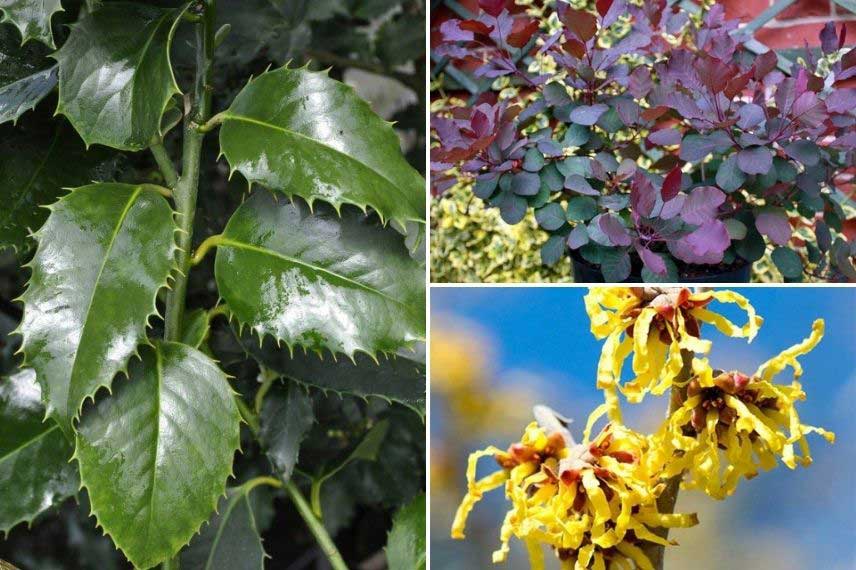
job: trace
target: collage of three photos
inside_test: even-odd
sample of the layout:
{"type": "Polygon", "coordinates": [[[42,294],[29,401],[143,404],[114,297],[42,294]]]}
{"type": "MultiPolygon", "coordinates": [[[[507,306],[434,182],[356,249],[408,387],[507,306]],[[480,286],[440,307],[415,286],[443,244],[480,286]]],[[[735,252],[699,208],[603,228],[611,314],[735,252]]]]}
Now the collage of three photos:
{"type": "Polygon", "coordinates": [[[856,396],[856,7],[848,0],[430,0],[0,0],[0,570],[719,570],[854,570],[856,554],[850,520],[856,505],[856,426],[849,405],[856,396]]]}

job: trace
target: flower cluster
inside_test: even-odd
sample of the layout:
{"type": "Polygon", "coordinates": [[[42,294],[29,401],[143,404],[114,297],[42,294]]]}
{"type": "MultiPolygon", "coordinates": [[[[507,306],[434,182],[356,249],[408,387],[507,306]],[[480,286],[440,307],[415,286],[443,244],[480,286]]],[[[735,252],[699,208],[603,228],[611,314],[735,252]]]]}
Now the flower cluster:
{"type": "Polygon", "coordinates": [[[590,413],[579,444],[568,430],[569,421],[543,405],[535,408],[536,421],[528,425],[521,440],[504,451],[492,446],[471,454],[467,470],[468,489],[452,525],[452,538],[464,538],[464,527],[471,510],[486,492],[503,487],[511,506],[501,527],[501,547],[492,555],[495,563],[505,561],[512,536],[526,544],[533,570],[544,569],[543,545],[551,548],[566,570],[621,568],[654,569],[648,554],[651,545],[672,546],[666,529],[693,526],[699,522],[694,514],[672,514],[670,503],[661,501],[666,488],[697,489],[718,500],[733,493],[741,479],[750,479],[781,461],[790,468],[812,463],[806,435],[817,432],[832,444],[835,435],[823,429],[802,424],[794,404],[806,397],[798,380],[803,372],[797,358],[811,351],[823,337],[823,320],[815,321],[810,337],[765,362],[752,374],[714,369],[707,358],[712,342],[701,338],[702,323],[708,323],[727,336],[753,339],[763,322],[745,297],[731,291],[691,292],[687,289],[625,288],[593,288],[585,299],[594,336],[605,341],[596,379],[606,401],[590,413]],[[669,389],[672,395],[669,416],[653,435],[640,434],[622,424],[619,393],[632,403],[641,401],[647,394],[662,395],[669,389]],[[734,303],[748,314],[747,324],[739,326],[711,310],[712,302],[734,303]],[[482,457],[492,457],[501,469],[477,479],[477,464],[482,457]],[[773,379],[790,366],[795,374],[791,385],[776,384],[773,379]],[[622,366],[633,352],[633,378],[622,382],[622,366]],[[609,420],[593,438],[593,430],[605,414],[609,420]]]}
{"type": "Polygon", "coordinates": [[[534,422],[528,426],[520,442],[513,444],[505,451],[490,447],[471,455],[467,472],[468,492],[456,515],[452,531],[453,538],[464,538],[464,526],[469,512],[485,492],[503,486],[512,506],[506,517],[501,530],[501,547],[492,555],[495,563],[504,561],[509,551],[508,542],[513,535],[527,546],[533,570],[544,570],[542,543],[551,546],[565,568],[591,568],[603,570],[613,561],[633,561],[640,569],[654,569],[640,546],[645,541],[665,545],[672,543],[651,531],[652,527],[672,528],[693,526],[698,522],[695,515],[662,514],[658,511],[656,499],[663,486],[655,485],[645,457],[649,447],[646,437],[620,425],[607,424],[593,441],[584,440],[577,444],[555,414],[542,407],[535,409],[544,425],[534,422]],[[477,460],[484,456],[493,456],[502,469],[480,480],[475,479],[477,460]]]}
{"type": "Polygon", "coordinates": [[[623,282],[635,269],[649,282],[703,273],[699,266],[742,267],[763,257],[767,243],[774,247],[773,260],[785,279],[816,277],[856,279],[853,259],[856,247],[840,233],[854,215],[846,194],[853,191],[856,91],[843,83],[856,75],[856,50],[844,48],[845,32],[828,23],[821,34],[821,50],[792,62],[771,51],[761,54],[734,20],[727,20],[721,3],[696,16],[660,0],[638,6],[624,0],[597,0],[592,10],[572,8],[566,1],[528,15],[510,15],[501,1],[481,0],[481,13],[472,19],[444,21],[436,53],[475,70],[476,77],[494,80],[492,89],[473,106],[448,109],[433,116],[432,178],[438,194],[459,180],[475,180],[474,193],[498,209],[507,223],[518,223],[531,207],[540,226],[551,236],[541,253],[545,263],[556,263],[568,249],[574,258],[599,266],[607,282],[623,282]],[[492,139],[497,115],[507,117],[502,135],[492,139]],[[467,134],[450,136],[450,121],[462,126],[467,134]]]}

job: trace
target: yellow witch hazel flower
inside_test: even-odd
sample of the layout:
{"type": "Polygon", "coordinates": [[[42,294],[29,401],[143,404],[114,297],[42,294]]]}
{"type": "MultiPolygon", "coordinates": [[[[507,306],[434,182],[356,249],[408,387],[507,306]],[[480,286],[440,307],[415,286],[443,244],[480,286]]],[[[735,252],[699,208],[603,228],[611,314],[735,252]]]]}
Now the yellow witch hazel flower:
{"type": "Polygon", "coordinates": [[[664,514],[657,511],[657,498],[663,487],[648,467],[649,442],[646,437],[618,424],[608,423],[591,442],[588,435],[597,416],[591,415],[582,443],[576,444],[567,427],[568,421],[543,405],[535,408],[536,421],[527,427],[520,442],[512,444],[506,452],[491,446],[470,455],[467,472],[468,491],[457,512],[452,528],[452,538],[462,539],[468,514],[485,493],[503,486],[511,505],[501,529],[501,547],[493,555],[494,563],[504,562],[508,554],[510,538],[517,537],[527,546],[532,570],[544,570],[543,544],[549,546],[560,560],[563,570],[609,570],[628,569],[653,570],[653,565],[642,549],[645,542],[666,545],[675,544],[655,534],[651,527],[691,527],[699,522],[694,514],[664,514]],[[484,457],[493,457],[500,466],[499,470],[481,479],[476,479],[477,462],[484,457]]]}
{"type": "Polygon", "coordinates": [[[606,339],[602,350],[597,373],[598,387],[604,390],[610,419],[620,422],[616,388],[632,403],[639,403],[648,392],[661,395],[671,388],[684,366],[681,350],[696,353],[709,353],[711,342],[700,338],[700,323],[710,323],[725,335],[753,340],[763,321],[756,313],[746,298],[732,291],[715,291],[693,292],[686,288],[628,287],[599,287],[591,289],[585,297],[585,306],[591,321],[591,332],[598,339],[606,339]],[[747,323],[739,327],[708,307],[714,301],[735,304],[747,313],[747,323]],[[621,373],[625,360],[633,353],[632,367],[635,379],[621,384],[621,373]]]}
{"type": "Polygon", "coordinates": [[[815,431],[833,444],[835,435],[823,429],[802,424],[794,404],[806,397],[798,380],[803,371],[796,358],[811,351],[823,337],[824,320],[815,320],[810,337],[766,362],[751,376],[738,372],[725,372],[712,369],[707,359],[694,359],[692,380],[687,384],[686,399],[652,439],[652,447],[658,452],[648,456],[653,470],[659,462],[663,476],[668,477],[687,471],[684,487],[701,489],[714,498],[722,499],[734,492],[741,477],[754,478],[760,469],[769,470],[775,467],[777,456],[792,470],[799,463],[807,467],[812,461],[806,435],[815,431]],[[794,380],[790,386],[776,384],[771,380],[789,366],[794,369],[794,380]],[[795,445],[799,446],[801,457],[795,454],[795,445]]]}

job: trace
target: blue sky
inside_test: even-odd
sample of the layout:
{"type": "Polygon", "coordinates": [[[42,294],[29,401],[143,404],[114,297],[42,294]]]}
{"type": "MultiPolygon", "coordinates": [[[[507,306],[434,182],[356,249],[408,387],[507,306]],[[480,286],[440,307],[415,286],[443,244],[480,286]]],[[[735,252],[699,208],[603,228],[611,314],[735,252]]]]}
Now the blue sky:
{"type": "MultiPolygon", "coordinates": [[[[832,447],[819,437],[810,439],[815,465],[792,472],[783,466],[741,485],[732,500],[707,506],[695,496],[681,497],[687,507],[706,509],[728,545],[727,550],[782,549],[786,568],[820,568],[839,570],[856,568],[856,543],[853,539],[853,517],[856,512],[856,354],[856,290],[851,288],[757,287],[735,289],[747,297],[766,321],[754,342],[727,338],[708,327],[703,334],[715,342],[710,361],[719,368],[754,371],[757,365],[808,335],[814,318],[826,320],[826,336],[814,351],[800,359],[805,371],[802,381],[809,398],[799,408],[803,422],[836,431],[838,442],[832,447]]],[[[593,384],[601,343],[591,336],[582,298],[587,289],[570,287],[483,288],[431,288],[432,326],[469,327],[476,329],[491,345],[492,374],[498,386],[510,389],[521,383],[534,397],[580,422],[601,399],[593,384]]],[[[624,405],[628,423],[637,429],[653,430],[667,402],[648,398],[641,406],[624,405]]],[[[709,553],[721,562],[732,564],[773,564],[776,558],[709,553]]],[[[432,438],[443,439],[446,412],[438,401],[431,419],[432,438]]],[[[745,319],[738,309],[721,304],[713,308],[740,323],[745,319]]],[[[704,547],[685,530],[684,550],[704,547]]],[[[440,537],[434,543],[440,553],[453,548],[440,537]]],[[[779,382],[790,383],[790,370],[779,377],[779,382]]],[[[471,449],[486,442],[473,441],[471,449]]],[[[508,441],[493,441],[504,448],[508,441]]]]}

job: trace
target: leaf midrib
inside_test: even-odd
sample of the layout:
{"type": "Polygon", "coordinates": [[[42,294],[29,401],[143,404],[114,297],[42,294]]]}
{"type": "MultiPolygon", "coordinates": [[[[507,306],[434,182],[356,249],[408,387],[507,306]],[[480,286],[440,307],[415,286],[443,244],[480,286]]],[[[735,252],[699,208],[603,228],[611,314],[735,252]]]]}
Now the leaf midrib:
{"type": "Polygon", "coordinates": [[[353,279],[330,270],[293,257],[282,254],[272,249],[256,246],[243,242],[224,237],[219,242],[219,246],[224,246],[247,250],[277,258],[287,262],[302,266],[315,272],[325,274],[353,285],[355,287],[384,298],[405,308],[406,304],[404,302],[393,297],[384,292],[359,282],[353,279]]]}
{"type": "Polygon", "coordinates": [[[154,457],[148,503],[149,514],[146,529],[146,544],[151,536],[153,515],[154,509],[154,500],[157,477],[158,458],[160,438],[160,429],[161,396],[163,377],[163,364],[161,351],[161,347],[155,347],[155,371],[157,382],[157,389],[155,395],[155,436],[154,457]]]}
{"type": "Polygon", "coordinates": [[[226,111],[224,115],[224,120],[232,119],[240,122],[244,122],[267,128],[300,138],[330,150],[335,153],[344,157],[350,162],[356,164],[361,168],[371,173],[382,180],[393,188],[398,189],[400,185],[392,181],[386,176],[372,167],[357,158],[334,147],[322,141],[306,135],[302,133],[264,121],[252,118],[245,115],[236,114],[230,111],[226,111]]]}
{"type": "Polygon", "coordinates": [[[103,259],[101,263],[85,313],[84,321],[80,336],[80,341],[76,348],[69,378],[69,391],[66,397],[65,413],[71,423],[78,413],[78,406],[75,406],[73,410],[69,410],[71,403],[70,397],[71,385],[73,380],[82,346],[85,338],[87,327],[90,321],[90,315],[96,294],[100,287],[103,272],[111,253],[119,232],[130,210],[136,202],[136,200],[142,191],[142,186],[137,186],[131,194],[114,228],[107,248],[103,259]]]}

